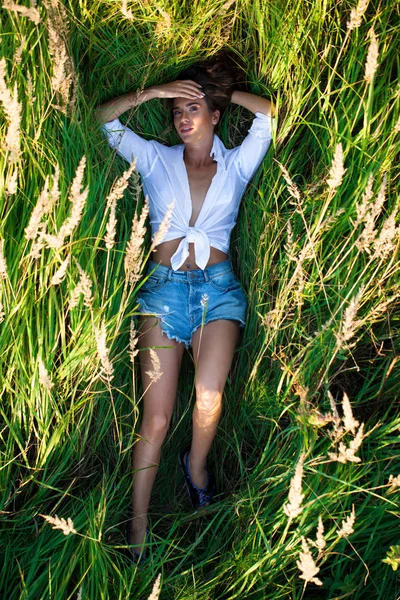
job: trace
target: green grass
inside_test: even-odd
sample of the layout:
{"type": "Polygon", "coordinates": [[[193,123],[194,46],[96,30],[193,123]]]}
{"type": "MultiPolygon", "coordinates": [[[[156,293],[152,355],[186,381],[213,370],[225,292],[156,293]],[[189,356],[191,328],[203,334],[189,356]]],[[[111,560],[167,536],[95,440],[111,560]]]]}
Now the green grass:
{"type": "MultiPolygon", "coordinates": [[[[399,488],[389,488],[389,475],[400,476],[399,465],[399,224],[389,253],[382,259],[357,247],[364,225],[356,225],[357,211],[371,173],[375,198],[386,174],[386,198],[375,223],[378,235],[390,213],[399,209],[399,23],[395,3],[371,0],[359,27],[348,31],[352,2],[235,0],[228,8],[222,0],[127,2],[133,19],[123,17],[119,1],[64,0],[69,26],[67,47],[75,67],[75,91],[64,110],[52,86],[53,66],[48,33],[48,3],[38,2],[42,22],[37,26],[21,14],[2,9],[0,55],[6,59],[6,83],[11,92],[15,85],[22,108],[20,159],[13,164],[4,142],[9,121],[0,101],[0,232],[8,273],[0,282],[4,319],[0,324],[0,456],[1,598],[11,600],[148,598],[157,575],[161,573],[161,600],[346,598],[392,600],[399,594],[398,572],[383,561],[392,546],[399,546],[399,488]],[[176,458],[189,435],[194,393],[192,356],[184,357],[175,411],[152,498],[152,530],[151,565],[139,572],[122,555],[132,480],[131,453],[137,434],[142,395],[138,364],[132,369],[128,353],[130,319],[137,309],[135,298],[140,284],[126,285],[123,260],[134,213],[143,207],[139,184],[133,177],[118,207],[117,243],[112,250],[105,250],[106,198],[113,182],[127,166],[108,149],[92,113],[96,105],[115,95],[174,78],[181,69],[224,48],[235,53],[244,65],[251,91],[273,98],[277,107],[273,146],[246,192],[232,238],[232,259],[249,299],[248,317],[225,389],[225,410],[210,459],[222,495],[204,516],[190,512],[176,458]],[[81,222],[59,249],[42,248],[37,260],[29,256],[32,244],[23,234],[47,177],[59,164],[61,197],[48,215],[48,232],[55,233],[72,210],[68,195],[81,156],[87,159],[84,181],[89,190],[81,222]],[[317,426],[314,411],[329,412],[328,390],[339,399],[344,391],[367,434],[357,452],[360,463],[330,461],[332,424],[317,426]],[[322,586],[303,582],[297,564],[303,536],[315,540],[319,514],[324,524],[327,546],[317,562],[322,586]],[[80,276],[72,259],[64,282],[55,287],[50,280],[70,252],[92,280],[93,304],[69,309],[69,298],[80,276]],[[290,522],[283,510],[300,453],[304,453],[303,511],[290,522]],[[101,376],[93,330],[104,320],[115,377],[109,382],[101,376]],[[346,171],[340,187],[330,193],[327,182],[337,143],[342,143],[346,171]],[[353,335],[342,347],[337,343],[350,303],[362,288],[353,335]],[[379,42],[378,68],[371,84],[363,79],[372,26],[379,42]],[[46,523],[41,514],[72,519],[77,533],[66,536],[46,523]],[[354,532],[346,540],[335,533],[355,505],[354,532]],[[278,162],[285,167],[301,192],[299,203],[290,195],[278,162]],[[39,357],[54,384],[49,390],[39,383],[39,357]],[[5,190],[18,163],[18,188],[13,195],[5,190]],[[19,63],[13,58],[23,42],[19,63]]],[[[171,144],[178,140],[167,125],[165,105],[159,100],[143,104],[128,118],[140,133],[171,144]]],[[[251,121],[251,114],[232,105],[221,126],[221,138],[229,148],[240,142],[251,121]]],[[[150,240],[148,234],[142,260],[144,267],[150,240]]]]}

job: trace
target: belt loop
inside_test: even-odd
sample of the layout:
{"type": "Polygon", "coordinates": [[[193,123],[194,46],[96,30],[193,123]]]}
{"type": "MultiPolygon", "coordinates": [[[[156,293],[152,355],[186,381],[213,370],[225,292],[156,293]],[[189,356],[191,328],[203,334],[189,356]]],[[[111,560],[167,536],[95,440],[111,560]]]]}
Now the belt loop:
{"type": "Polygon", "coordinates": [[[210,278],[208,273],[206,268],[204,271],[203,269],[204,278],[206,283],[208,283],[210,278]]]}
{"type": "Polygon", "coordinates": [[[173,270],[171,269],[173,268],[168,268],[167,277],[168,281],[171,281],[172,277],[173,270]]]}

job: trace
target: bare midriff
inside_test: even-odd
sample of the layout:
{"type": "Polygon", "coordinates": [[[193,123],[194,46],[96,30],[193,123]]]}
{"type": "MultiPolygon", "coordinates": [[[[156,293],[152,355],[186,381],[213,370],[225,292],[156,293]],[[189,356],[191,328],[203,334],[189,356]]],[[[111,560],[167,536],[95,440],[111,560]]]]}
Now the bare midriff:
{"type": "MultiPolygon", "coordinates": [[[[171,268],[171,258],[177,249],[182,238],[171,240],[162,243],[157,246],[156,250],[152,253],[151,258],[154,262],[160,263],[165,266],[171,268]]],[[[189,243],[189,255],[183,264],[177,269],[185,271],[193,269],[201,269],[195,262],[194,247],[194,243],[189,243]]],[[[222,251],[211,246],[210,249],[210,256],[207,267],[223,261],[227,259],[228,255],[222,251]]]]}

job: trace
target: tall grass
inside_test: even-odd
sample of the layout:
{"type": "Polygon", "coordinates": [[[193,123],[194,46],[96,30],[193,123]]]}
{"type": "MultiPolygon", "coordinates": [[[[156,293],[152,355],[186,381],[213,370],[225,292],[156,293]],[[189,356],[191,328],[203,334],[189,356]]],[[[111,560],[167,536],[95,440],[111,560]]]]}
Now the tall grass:
{"type": "MultiPolygon", "coordinates": [[[[22,7],[3,1],[0,85],[1,135],[0,257],[1,459],[0,482],[1,561],[0,596],[6,599],[106,599],[147,598],[161,572],[161,599],[306,598],[396,599],[399,592],[399,429],[399,172],[398,14],[393,3],[368,2],[286,2],[201,0],[194,2],[43,1],[22,7]],[[225,390],[225,411],[210,458],[220,492],[218,503],[198,515],[189,510],[176,460],[179,448],[189,439],[191,408],[194,398],[192,357],[185,354],[174,415],[152,499],[150,563],[140,571],[124,557],[124,524],[129,517],[132,449],[136,439],[143,392],[130,327],[150,246],[149,233],[135,254],[135,277],[124,268],[133,217],[146,214],[139,181],[134,172],[114,202],[109,192],[127,167],[106,146],[93,115],[95,105],[115,95],[174,78],[180,69],[223,48],[232,50],[244,65],[251,91],[274,98],[277,106],[273,146],[246,193],[232,239],[232,258],[249,300],[248,319],[225,390]]],[[[126,117],[135,130],[166,143],[177,143],[162,102],[153,100],[126,117]]],[[[222,124],[221,137],[230,148],[240,142],[252,119],[246,111],[233,106],[222,124]]]]}

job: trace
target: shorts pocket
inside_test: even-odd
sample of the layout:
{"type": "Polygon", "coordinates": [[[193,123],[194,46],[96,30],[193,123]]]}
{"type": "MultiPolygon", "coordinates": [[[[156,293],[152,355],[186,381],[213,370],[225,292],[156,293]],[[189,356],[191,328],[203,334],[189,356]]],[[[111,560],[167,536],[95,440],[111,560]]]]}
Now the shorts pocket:
{"type": "Polygon", "coordinates": [[[241,288],[240,282],[239,282],[232,270],[227,270],[213,276],[209,279],[209,283],[212,287],[218,291],[223,292],[227,292],[232,290],[241,288]]]}
{"type": "Polygon", "coordinates": [[[155,274],[151,274],[147,279],[143,285],[141,289],[143,291],[154,291],[159,289],[166,283],[168,279],[167,277],[158,276],[155,274]]]}

